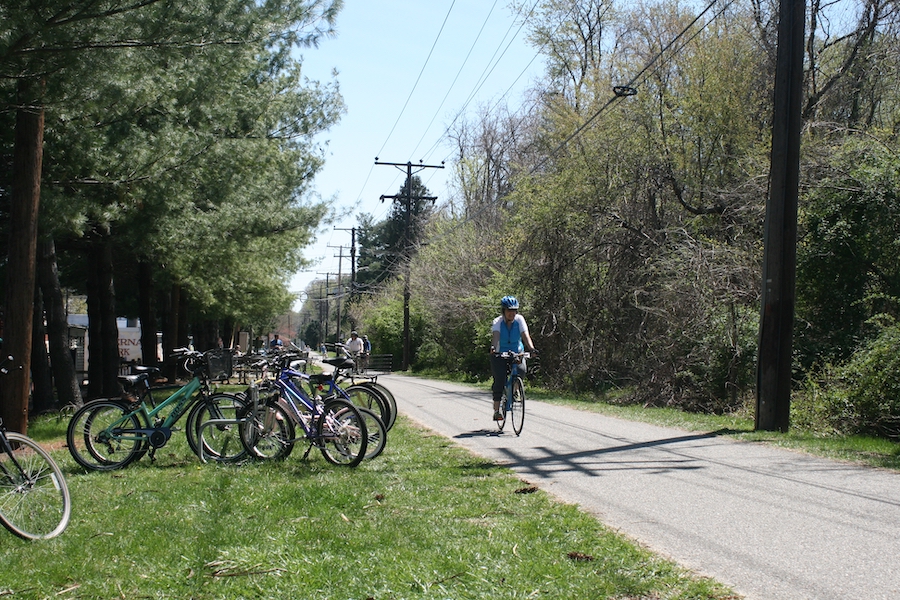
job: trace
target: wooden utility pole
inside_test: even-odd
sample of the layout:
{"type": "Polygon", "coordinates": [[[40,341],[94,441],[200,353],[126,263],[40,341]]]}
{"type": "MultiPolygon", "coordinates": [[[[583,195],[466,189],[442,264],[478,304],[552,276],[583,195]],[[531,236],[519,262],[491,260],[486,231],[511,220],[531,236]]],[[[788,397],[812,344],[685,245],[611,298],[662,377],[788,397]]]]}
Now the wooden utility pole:
{"type": "MultiPolygon", "coordinates": [[[[408,370],[410,362],[410,323],[409,304],[411,292],[409,279],[410,275],[410,268],[409,264],[411,249],[411,223],[412,201],[427,200],[435,201],[437,197],[429,196],[412,196],[412,179],[414,165],[410,162],[405,163],[395,163],[379,162],[377,156],[375,165],[385,165],[406,168],[406,193],[402,195],[382,195],[380,199],[405,200],[406,220],[404,238],[404,257],[405,263],[404,286],[404,310],[403,351],[402,370],[408,370]]],[[[444,165],[426,165],[421,162],[415,166],[417,172],[427,168],[444,168],[444,165]]]]}
{"type": "Polygon", "coordinates": [[[339,228],[335,227],[334,230],[347,231],[351,231],[351,244],[350,249],[351,271],[351,281],[350,285],[351,289],[351,295],[356,294],[356,235],[357,229],[356,227],[350,228],[339,228]]]}
{"type": "Polygon", "coordinates": [[[335,257],[339,258],[339,267],[337,277],[337,283],[335,295],[337,304],[337,319],[336,340],[338,343],[342,343],[342,306],[343,302],[342,279],[342,262],[344,257],[343,252],[343,246],[329,246],[330,247],[334,247],[339,249],[339,254],[335,257]]]}
{"type": "Polygon", "coordinates": [[[769,194],[766,210],[764,241],[764,254],[757,381],[757,400],[755,426],[756,430],[787,431],[789,427],[792,355],[792,336],[795,296],[797,227],[800,152],[805,0],[780,0],[780,6],[774,96],[773,126],[769,194]]]}

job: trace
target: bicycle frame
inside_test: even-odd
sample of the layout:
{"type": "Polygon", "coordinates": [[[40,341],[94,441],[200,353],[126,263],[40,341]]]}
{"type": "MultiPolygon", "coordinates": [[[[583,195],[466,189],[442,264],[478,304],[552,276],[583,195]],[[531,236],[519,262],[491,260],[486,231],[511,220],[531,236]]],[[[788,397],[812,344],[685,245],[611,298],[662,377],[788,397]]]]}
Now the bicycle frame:
{"type": "MultiPolygon", "coordinates": [[[[287,367],[281,369],[275,380],[275,384],[286,404],[290,408],[291,416],[303,429],[305,438],[318,446],[321,442],[314,426],[317,419],[321,418],[324,414],[316,401],[295,384],[292,378],[296,377],[308,383],[312,382],[312,376],[287,367]],[[307,418],[298,406],[298,401],[306,410],[311,415],[307,418]]],[[[327,380],[330,384],[328,397],[334,391],[338,397],[352,404],[348,395],[334,383],[333,379],[327,380]]]]}
{"type": "MultiPolygon", "coordinates": [[[[2,420],[0,420],[0,452],[9,455],[11,461],[16,468],[18,473],[24,475],[24,471],[15,456],[15,454],[6,435],[5,429],[2,425],[2,420]]],[[[2,463],[0,465],[5,475],[10,476],[12,475],[2,463]]]]}
{"type": "Polygon", "coordinates": [[[506,360],[508,364],[507,380],[505,386],[505,402],[507,411],[511,408],[512,400],[512,385],[516,378],[519,377],[518,367],[521,359],[525,359],[530,357],[530,353],[526,352],[517,353],[515,352],[504,352],[499,355],[506,360]]]}
{"type": "Polygon", "coordinates": [[[501,413],[503,418],[497,421],[498,427],[502,432],[506,422],[507,415],[513,414],[513,428],[517,436],[521,433],[524,417],[524,391],[519,370],[519,365],[522,360],[530,357],[532,355],[527,352],[503,352],[498,355],[507,362],[507,377],[505,385],[505,396],[501,413]],[[515,393],[513,388],[517,381],[519,384],[521,397],[519,403],[514,402],[515,393]],[[520,410],[516,411],[513,407],[518,404],[520,410]]]}
{"type": "Polygon", "coordinates": [[[156,406],[148,410],[146,402],[142,396],[139,406],[123,416],[109,428],[116,437],[122,440],[133,441],[146,438],[154,448],[161,447],[170,439],[173,425],[185,414],[195,398],[195,393],[206,387],[198,375],[156,406]],[[128,430],[139,436],[124,436],[116,434],[116,427],[135,415],[140,415],[145,423],[152,424],[148,428],[128,430]],[[161,420],[158,415],[168,408],[172,410],[161,420]]]}
{"type": "Polygon", "coordinates": [[[275,384],[285,402],[292,412],[291,416],[302,428],[307,439],[313,440],[317,437],[312,423],[321,413],[315,401],[293,383],[291,377],[297,377],[308,380],[310,375],[288,368],[281,368],[275,380],[275,384]],[[303,413],[298,406],[298,401],[312,416],[311,420],[303,418],[303,413]]]}

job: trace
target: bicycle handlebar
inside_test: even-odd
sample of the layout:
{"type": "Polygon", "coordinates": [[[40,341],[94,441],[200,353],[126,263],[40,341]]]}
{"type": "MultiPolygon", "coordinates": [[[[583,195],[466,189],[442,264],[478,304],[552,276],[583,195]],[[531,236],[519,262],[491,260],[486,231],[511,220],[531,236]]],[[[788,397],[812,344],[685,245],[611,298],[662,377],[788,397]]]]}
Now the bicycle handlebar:
{"type": "Polygon", "coordinates": [[[500,353],[494,353],[502,358],[509,359],[530,358],[532,353],[528,352],[520,352],[522,353],[516,352],[507,351],[500,353]]]}

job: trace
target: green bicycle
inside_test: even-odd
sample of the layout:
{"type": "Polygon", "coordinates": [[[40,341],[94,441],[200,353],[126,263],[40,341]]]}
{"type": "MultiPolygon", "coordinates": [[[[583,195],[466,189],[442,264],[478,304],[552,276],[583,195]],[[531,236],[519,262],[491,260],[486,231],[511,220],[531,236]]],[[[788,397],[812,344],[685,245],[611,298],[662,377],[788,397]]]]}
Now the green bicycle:
{"type": "Polygon", "coordinates": [[[153,399],[148,382],[141,396],[94,400],[84,405],[73,416],[67,428],[67,441],[69,450],[76,462],[89,470],[113,470],[123,468],[149,452],[152,461],[156,451],[168,443],[178,421],[190,410],[186,425],[187,440],[192,450],[200,456],[226,462],[238,461],[246,457],[237,425],[223,425],[204,429],[201,435],[201,425],[209,420],[236,421],[248,411],[246,400],[238,395],[210,392],[210,380],[230,377],[230,354],[219,351],[199,352],[183,349],[176,352],[186,370],[193,375],[193,379],[158,404],[153,399]]]}

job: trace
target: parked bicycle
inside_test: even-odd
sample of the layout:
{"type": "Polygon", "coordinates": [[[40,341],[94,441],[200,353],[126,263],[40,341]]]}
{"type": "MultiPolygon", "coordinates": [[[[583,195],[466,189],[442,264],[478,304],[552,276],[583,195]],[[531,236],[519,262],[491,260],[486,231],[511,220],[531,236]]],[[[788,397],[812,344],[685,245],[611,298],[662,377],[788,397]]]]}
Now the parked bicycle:
{"type": "Polygon", "coordinates": [[[342,378],[341,374],[353,369],[353,360],[346,357],[337,357],[322,361],[334,368],[332,373],[311,374],[304,379],[312,396],[320,396],[326,400],[335,399],[342,399],[350,402],[362,413],[366,420],[369,443],[365,458],[369,459],[378,456],[384,448],[387,440],[387,432],[390,428],[391,410],[386,398],[374,388],[358,384],[343,386],[339,385],[337,379],[342,378]]]}
{"type": "Polygon", "coordinates": [[[249,454],[257,458],[282,459],[290,455],[296,442],[304,440],[309,444],[304,457],[306,458],[314,447],[319,449],[326,460],[336,465],[355,467],[365,458],[368,444],[368,433],[364,416],[347,398],[311,396],[303,390],[303,383],[309,381],[311,376],[291,367],[291,355],[282,355],[275,358],[273,365],[278,371],[274,381],[264,379],[258,384],[252,384],[248,393],[251,419],[245,419],[240,427],[242,443],[249,454]],[[296,436],[296,425],[302,429],[302,435],[296,436]]]}
{"type": "Polygon", "coordinates": [[[523,380],[519,374],[518,367],[522,360],[531,357],[530,353],[524,352],[503,352],[498,355],[507,362],[507,379],[505,387],[505,396],[500,408],[502,419],[496,421],[500,432],[504,429],[508,414],[511,414],[513,429],[517,437],[521,432],[524,424],[525,408],[525,396],[523,380]]]}
{"type": "MultiPolygon", "coordinates": [[[[12,533],[22,538],[31,540],[52,538],[63,532],[69,523],[71,512],[71,499],[63,473],[49,453],[33,440],[16,432],[7,432],[0,420],[0,522],[12,533]]],[[[12,357],[8,357],[0,363],[0,375],[8,372],[7,364],[12,361],[12,357]]]]}
{"type": "MultiPolygon", "coordinates": [[[[397,418],[397,405],[393,394],[382,384],[378,383],[376,375],[361,375],[355,372],[351,363],[340,357],[333,359],[327,359],[323,362],[334,367],[331,379],[337,384],[350,383],[343,388],[351,395],[351,400],[358,406],[363,406],[377,413],[389,431],[392,428],[397,418]],[[363,392],[356,391],[361,387],[365,388],[363,392]]],[[[343,344],[334,344],[336,351],[343,354],[344,359],[354,360],[349,354],[343,344]]]]}
{"type": "Polygon", "coordinates": [[[138,388],[123,397],[90,401],[74,413],[67,430],[67,441],[70,453],[79,465],[92,470],[111,470],[123,468],[148,453],[153,460],[157,450],[168,443],[178,421],[190,410],[185,427],[188,444],[196,454],[222,461],[237,461],[245,457],[245,449],[241,443],[238,427],[229,424],[205,429],[201,437],[201,424],[211,419],[234,420],[248,411],[246,400],[237,394],[211,393],[210,382],[231,376],[230,354],[219,350],[203,353],[181,348],[176,354],[184,369],[193,376],[189,382],[158,403],[153,397],[154,388],[149,383],[150,372],[134,376],[131,383],[138,388]]]}

